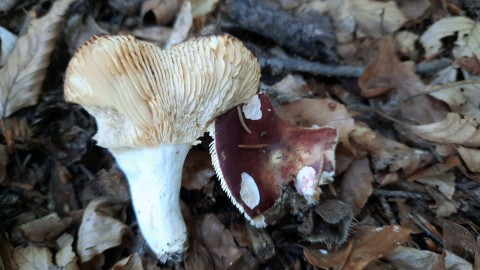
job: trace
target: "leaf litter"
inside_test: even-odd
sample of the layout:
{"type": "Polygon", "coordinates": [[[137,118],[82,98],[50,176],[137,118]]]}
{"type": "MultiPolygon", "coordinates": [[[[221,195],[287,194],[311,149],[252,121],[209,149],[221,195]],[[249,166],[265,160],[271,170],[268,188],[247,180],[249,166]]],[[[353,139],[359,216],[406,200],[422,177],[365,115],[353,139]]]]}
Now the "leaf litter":
{"type": "Polygon", "coordinates": [[[329,269],[473,269],[479,268],[480,172],[478,76],[479,72],[478,18],[474,16],[475,5],[438,5],[428,1],[373,1],[268,0],[261,5],[246,0],[168,1],[105,0],[89,3],[69,0],[35,1],[22,4],[18,1],[7,1],[1,5],[0,27],[11,33],[4,44],[2,33],[2,61],[6,61],[0,72],[2,120],[0,124],[0,268],[12,269],[307,269],[314,267],[329,269]],[[264,229],[252,228],[232,204],[217,182],[208,153],[209,138],[205,137],[189,155],[183,171],[182,209],[190,234],[189,251],[179,265],[159,265],[143,239],[130,204],[129,190],[124,177],[107,151],[98,147],[91,138],[95,131],[95,122],[80,107],[67,104],[62,99],[62,83],[66,64],[77,47],[94,35],[129,33],[165,48],[197,35],[229,32],[241,39],[259,58],[280,59],[285,63],[301,55],[306,63],[323,63],[331,70],[354,66],[357,73],[336,75],[277,67],[262,69],[262,89],[267,91],[279,116],[293,124],[305,127],[328,126],[338,128],[339,142],[335,181],[323,187],[320,201],[315,205],[305,204],[291,186],[282,187],[282,198],[289,207],[280,209],[282,218],[264,229]],[[302,31],[302,38],[311,42],[320,33],[332,33],[334,53],[321,43],[309,52],[303,44],[283,41],[276,33],[303,26],[313,31],[302,31]],[[431,64],[441,58],[451,59],[449,66],[433,67],[420,75],[416,73],[420,64],[431,64]],[[267,13],[288,21],[291,25],[266,25],[259,15],[267,13]],[[257,26],[254,34],[246,30],[244,24],[257,26]]]}

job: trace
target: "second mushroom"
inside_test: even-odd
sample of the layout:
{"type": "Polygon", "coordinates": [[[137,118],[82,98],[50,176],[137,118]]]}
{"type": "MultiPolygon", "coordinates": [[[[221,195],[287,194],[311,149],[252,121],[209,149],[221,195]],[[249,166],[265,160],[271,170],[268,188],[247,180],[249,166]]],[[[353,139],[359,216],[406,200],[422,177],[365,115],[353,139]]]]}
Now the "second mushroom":
{"type": "Polygon", "coordinates": [[[98,145],[109,149],[128,178],[132,200],[139,226],[145,239],[160,261],[181,260],[187,245],[187,230],[180,211],[179,201],[182,167],[187,153],[191,147],[218,115],[239,104],[249,102],[257,92],[261,68],[252,53],[245,48],[239,40],[227,35],[195,38],[167,50],[163,50],[147,42],[140,41],[131,36],[107,36],[95,37],[79,48],[70,62],[66,74],[64,95],[67,101],[80,104],[96,119],[98,131],[95,137],[98,145]]]}

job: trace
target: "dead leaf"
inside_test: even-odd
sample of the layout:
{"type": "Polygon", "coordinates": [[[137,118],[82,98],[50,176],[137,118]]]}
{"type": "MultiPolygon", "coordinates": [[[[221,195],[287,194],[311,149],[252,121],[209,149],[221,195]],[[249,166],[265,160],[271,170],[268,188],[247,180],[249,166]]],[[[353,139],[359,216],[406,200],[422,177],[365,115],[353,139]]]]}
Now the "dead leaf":
{"type": "Polygon", "coordinates": [[[121,260],[116,263],[115,264],[110,270],[142,270],[144,269],[142,263],[142,261],[139,255],[136,252],[131,255],[121,260]]]}
{"type": "Polygon", "coordinates": [[[159,26],[150,26],[148,27],[138,28],[133,30],[130,32],[126,32],[126,34],[130,34],[135,36],[143,40],[145,40],[151,42],[160,47],[164,47],[164,46],[168,40],[173,30],[169,27],[159,26]]]}
{"type": "Polygon", "coordinates": [[[445,18],[444,18],[436,22],[426,31],[423,34],[420,38],[420,41],[425,49],[425,57],[430,58],[440,53],[443,47],[442,40],[443,38],[451,36],[456,36],[455,43],[455,47],[453,51],[454,56],[458,59],[465,56],[470,58],[473,54],[480,55],[480,24],[469,18],[462,16],[445,18]]]}
{"type": "Polygon", "coordinates": [[[109,33],[106,30],[99,26],[93,17],[89,15],[74,14],[68,18],[65,29],[65,40],[68,45],[68,49],[70,54],[74,54],[77,49],[95,35],[104,35],[109,33]]]}
{"type": "Polygon", "coordinates": [[[170,37],[165,46],[165,48],[169,48],[186,40],[189,32],[192,27],[193,23],[192,8],[190,0],[184,0],[184,1],[175,21],[170,37]]]}
{"type": "Polygon", "coordinates": [[[418,169],[432,162],[434,158],[431,153],[423,150],[411,148],[398,142],[384,137],[369,128],[363,127],[358,127],[350,133],[350,139],[353,146],[356,146],[367,151],[372,157],[372,166],[375,171],[383,171],[387,170],[390,172],[401,171],[403,174],[408,175],[414,172],[418,169]]]}
{"type": "Polygon", "coordinates": [[[182,180],[182,186],[189,190],[198,190],[202,189],[205,185],[209,183],[211,179],[215,174],[215,172],[212,165],[211,158],[208,152],[192,150],[188,153],[183,167],[182,180]]]}
{"type": "Polygon", "coordinates": [[[213,262],[206,248],[198,242],[197,241],[193,241],[192,245],[190,246],[186,257],[184,262],[186,270],[194,270],[213,269],[213,262]]]}
{"type": "Polygon", "coordinates": [[[69,217],[62,219],[55,213],[53,213],[39,219],[29,222],[20,226],[19,228],[30,241],[37,243],[43,243],[52,240],[56,238],[66,229],[71,225],[72,219],[69,217]]]}
{"type": "Polygon", "coordinates": [[[97,255],[110,248],[115,247],[120,245],[125,234],[130,234],[129,228],[124,224],[115,218],[105,199],[100,198],[91,202],[86,209],[79,229],[78,236],[77,250],[82,262],[88,261],[97,255]]]}
{"type": "Polygon", "coordinates": [[[17,269],[17,265],[15,264],[14,255],[14,249],[8,238],[8,236],[4,230],[1,224],[0,225],[0,269],[4,269],[6,270],[13,269],[17,269]]]}
{"type": "Polygon", "coordinates": [[[411,132],[425,140],[436,143],[442,143],[446,144],[451,143],[465,146],[476,147],[480,146],[480,133],[478,129],[480,125],[480,118],[469,116],[463,116],[457,113],[448,113],[446,118],[444,120],[430,124],[413,126],[414,125],[409,125],[411,132]]]}
{"type": "Polygon", "coordinates": [[[398,4],[403,14],[410,20],[416,20],[418,19],[430,8],[431,4],[429,0],[399,0],[401,1],[396,1],[398,4]]]}
{"type": "Polygon", "coordinates": [[[476,238],[471,234],[469,230],[458,224],[444,219],[439,219],[440,223],[443,228],[443,236],[444,246],[445,250],[450,251],[454,253],[462,258],[469,258],[473,259],[475,256],[475,254],[479,252],[476,241],[476,238]]]}
{"type": "Polygon", "coordinates": [[[461,57],[461,58],[457,60],[458,65],[464,70],[472,74],[476,75],[480,75],[480,61],[478,57],[474,52],[471,57],[461,57]]]}
{"type": "Polygon", "coordinates": [[[7,61],[7,63],[0,71],[0,109],[2,116],[8,116],[19,109],[36,104],[39,97],[43,81],[46,75],[47,68],[50,62],[50,54],[54,50],[57,37],[62,29],[61,25],[63,17],[69,6],[75,0],[56,0],[48,14],[39,19],[32,21],[27,33],[19,38],[16,46],[7,61]]]}
{"type": "Polygon", "coordinates": [[[480,116],[480,81],[462,81],[453,83],[443,85],[433,86],[429,86],[426,90],[431,93],[429,94],[437,99],[438,99],[447,103],[453,113],[454,112],[470,116],[480,116]]]}
{"type": "Polygon", "coordinates": [[[373,174],[371,171],[369,161],[367,158],[361,158],[363,159],[353,161],[348,169],[344,174],[341,181],[340,188],[340,198],[342,201],[350,204],[353,210],[354,216],[358,215],[372,193],[373,191],[372,182],[373,184],[374,178],[373,174]]]}
{"type": "Polygon", "coordinates": [[[395,34],[395,42],[397,45],[399,53],[406,56],[411,60],[417,60],[418,50],[415,46],[419,36],[409,31],[400,31],[395,34]]]}
{"type": "Polygon", "coordinates": [[[201,237],[203,243],[212,257],[216,270],[226,269],[242,256],[242,252],[235,242],[232,234],[228,228],[227,230],[214,214],[206,214],[203,218],[198,229],[197,235],[201,237]]]}
{"type": "Polygon", "coordinates": [[[288,104],[275,107],[276,113],[282,118],[295,125],[303,127],[311,127],[315,125],[320,127],[327,126],[336,128],[339,139],[345,146],[349,146],[348,134],[355,128],[353,118],[352,118],[344,105],[328,98],[322,99],[304,99],[296,100],[288,104]]]}
{"type": "Polygon", "coordinates": [[[156,24],[161,25],[167,24],[172,21],[175,17],[180,7],[180,0],[149,0],[144,2],[143,3],[141,9],[141,15],[144,23],[148,23],[149,20],[148,16],[153,16],[156,24]]]}
{"type": "Polygon", "coordinates": [[[277,96],[277,100],[278,99],[284,102],[291,102],[300,98],[306,95],[305,90],[308,86],[302,76],[289,74],[281,80],[273,85],[272,88],[277,96]]]}
{"type": "Polygon", "coordinates": [[[45,247],[37,247],[31,244],[24,248],[19,248],[14,251],[14,258],[19,270],[45,269],[49,269],[49,267],[53,266],[52,255],[49,249],[45,247]]]}
{"type": "Polygon", "coordinates": [[[480,173],[480,150],[459,146],[457,148],[458,153],[466,165],[469,170],[476,173],[480,173]]]}
{"type": "Polygon", "coordinates": [[[398,108],[403,118],[421,123],[429,123],[443,119],[446,110],[442,104],[436,103],[423,94],[425,93],[425,87],[421,79],[414,73],[414,69],[408,67],[400,62],[395,53],[395,45],[392,38],[387,37],[380,40],[378,44],[379,51],[377,55],[367,67],[359,78],[358,84],[361,89],[361,95],[367,97],[373,97],[382,95],[395,89],[399,102],[398,108]],[[414,96],[416,98],[409,98],[414,96]]]}
{"type": "Polygon", "coordinates": [[[17,41],[17,37],[12,33],[3,27],[0,26],[0,42],[1,46],[0,55],[0,67],[2,67],[6,64],[7,60],[8,57],[15,47],[17,41]]]}
{"type": "Polygon", "coordinates": [[[423,270],[433,270],[444,269],[444,260],[441,255],[430,251],[425,250],[421,250],[409,247],[399,246],[386,256],[386,259],[392,264],[399,270],[410,270],[414,269],[423,270]]]}
{"type": "Polygon", "coordinates": [[[72,244],[73,246],[74,239],[72,235],[65,233],[56,240],[57,245],[60,250],[55,254],[55,259],[56,265],[61,266],[63,270],[77,270],[79,269],[76,263],[77,259],[76,255],[73,251],[72,244]]]}
{"type": "Polygon", "coordinates": [[[445,250],[445,255],[446,253],[445,260],[445,268],[449,270],[473,270],[473,268],[472,264],[462,258],[447,250],[445,250]]]}
{"type": "Polygon", "coordinates": [[[396,247],[407,241],[410,237],[410,230],[394,225],[389,225],[381,227],[361,226],[357,228],[349,244],[345,247],[339,250],[331,252],[324,250],[317,250],[306,248],[304,250],[304,255],[308,262],[318,267],[325,268],[352,270],[362,269],[372,261],[387,255],[396,247]]]}
{"type": "Polygon", "coordinates": [[[192,14],[193,18],[195,18],[207,15],[215,10],[216,7],[219,1],[220,0],[191,0],[192,10],[192,14]]]}

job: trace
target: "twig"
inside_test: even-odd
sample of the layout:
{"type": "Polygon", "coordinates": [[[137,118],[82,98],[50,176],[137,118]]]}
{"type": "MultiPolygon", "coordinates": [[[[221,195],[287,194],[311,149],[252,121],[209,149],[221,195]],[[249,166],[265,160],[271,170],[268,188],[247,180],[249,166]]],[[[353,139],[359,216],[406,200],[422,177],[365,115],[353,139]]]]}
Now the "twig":
{"type": "MultiPolygon", "coordinates": [[[[359,77],[363,72],[365,68],[363,67],[348,66],[332,65],[328,65],[317,62],[308,61],[300,58],[283,57],[281,58],[260,58],[259,61],[263,68],[268,67],[270,68],[273,74],[279,74],[285,72],[307,72],[316,75],[321,75],[329,77],[359,77]]],[[[421,63],[416,66],[416,72],[419,74],[427,74],[436,72],[450,65],[452,61],[444,58],[425,63],[421,63]]]]}
{"type": "Polygon", "coordinates": [[[378,196],[390,197],[394,198],[398,198],[413,199],[413,200],[420,199],[426,199],[426,195],[407,191],[388,190],[378,189],[374,189],[373,193],[378,196]]]}
{"type": "Polygon", "coordinates": [[[388,219],[390,223],[390,224],[394,225],[398,225],[397,221],[395,219],[394,215],[390,206],[385,198],[386,197],[380,196],[378,197],[388,219]]]}

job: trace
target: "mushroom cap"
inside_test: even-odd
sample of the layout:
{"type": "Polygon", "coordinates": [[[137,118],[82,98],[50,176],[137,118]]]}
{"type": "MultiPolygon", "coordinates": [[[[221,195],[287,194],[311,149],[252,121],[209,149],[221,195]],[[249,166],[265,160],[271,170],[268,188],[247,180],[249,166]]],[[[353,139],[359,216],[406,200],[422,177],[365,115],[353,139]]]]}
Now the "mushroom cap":
{"type": "Polygon", "coordinates": [[[78,49],[68,66],[66,74],[64,93],[66,101],[81,104],[97,121],[98,131],[95,138],[100,146],[108,148],[141,147],[150,147],[162,144],[194,143],[205,131],[214,118],[234,106],[251,100],[257,91],[260,77],[260,67],[254,55],[237,39],[228,35],[201,37],[187,41],[165,51],[150,43],[138,40],[131,36],[95,36],[78,49]]]}

